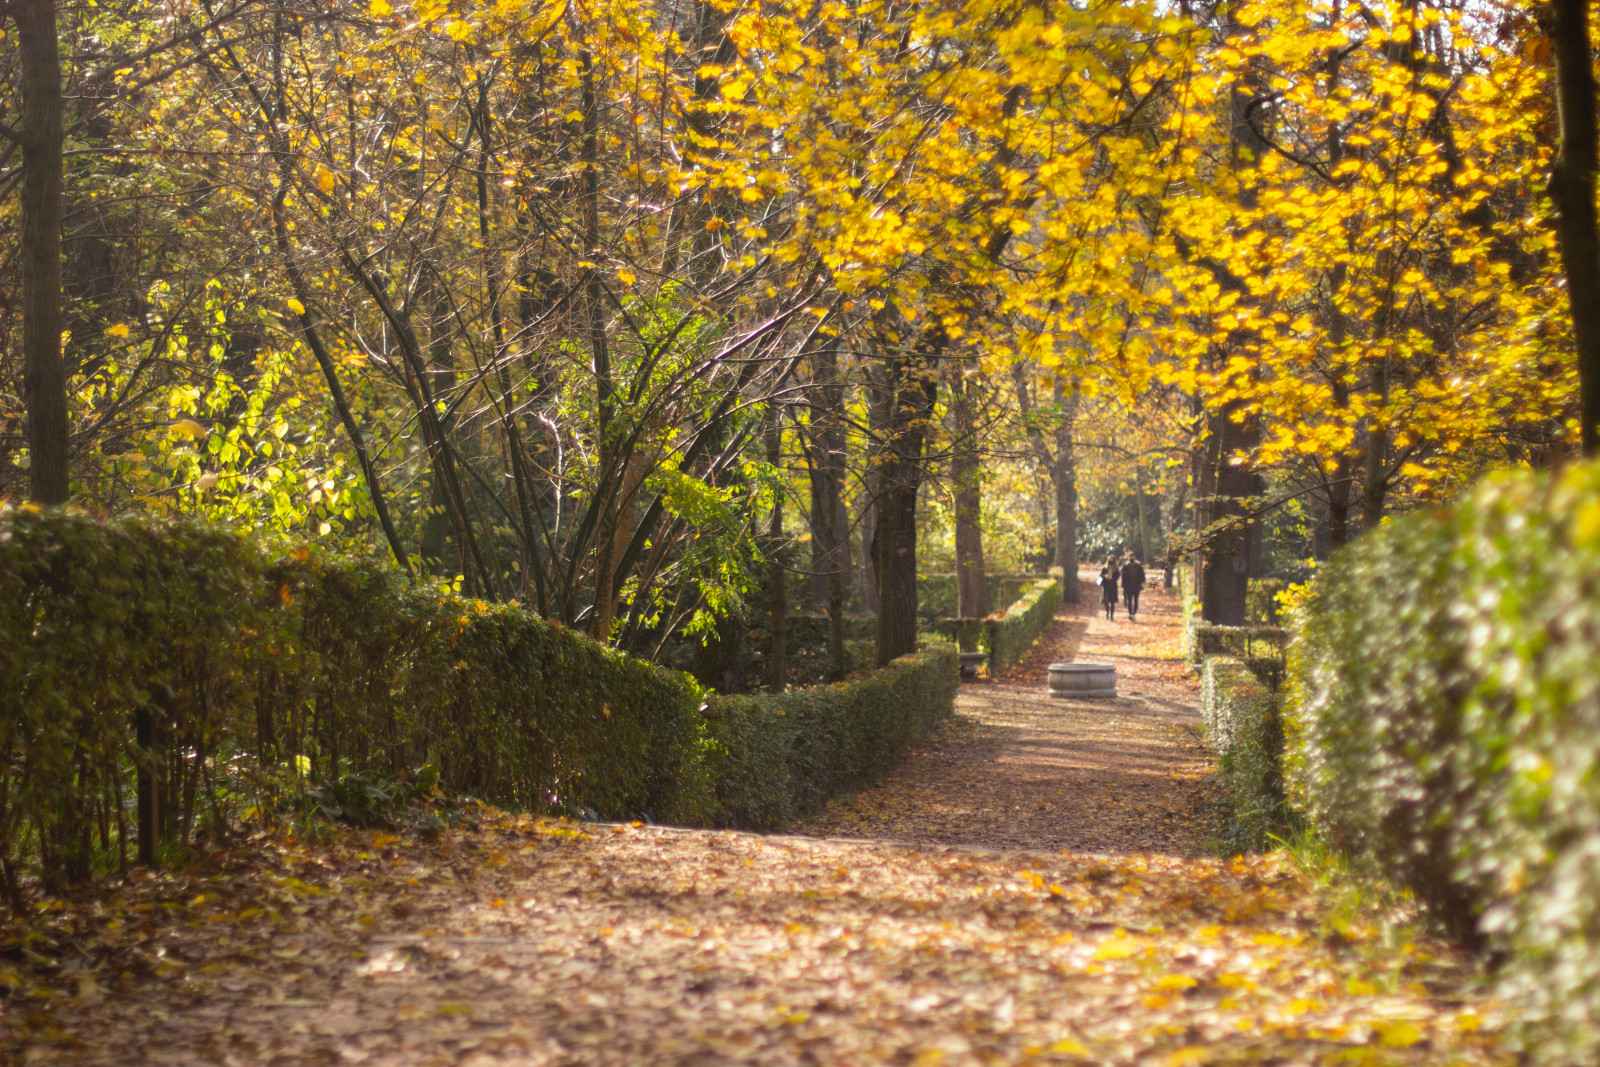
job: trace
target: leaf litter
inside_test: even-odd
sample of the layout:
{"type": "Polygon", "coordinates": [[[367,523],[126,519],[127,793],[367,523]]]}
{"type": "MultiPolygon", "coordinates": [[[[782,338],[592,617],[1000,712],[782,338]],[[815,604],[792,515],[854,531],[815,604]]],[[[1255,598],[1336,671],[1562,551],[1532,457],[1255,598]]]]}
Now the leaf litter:
{"type": "MultiPolygon", "coordinates": [[[[1047,846],[988,849],[930,839],[919,843],[579,823],[483,810],[476,831],[450,830],[436,839],[350,829],[323,843],[266,838],[172,874],[136,873],[90,902],[51,902],[0,939],[0,1018],[9,1048],[22,1063],[607,1065],[612,1064],[986,1064],[1511,1063],[1496,1044],[1501,1009],[1474,991],[1474,965],[1434,939],[1369,923],[1330,924],[1326,902],[1281,855],[1226,859],[1180,854],[1181,837],[1164,849],[1072,851],[1047,846]]],[[[1055,801],[1057,819],[1068,820],[1081,795],[1055,801]]],[[[972,747],[975,763],[998,750],[972,747]]]]}

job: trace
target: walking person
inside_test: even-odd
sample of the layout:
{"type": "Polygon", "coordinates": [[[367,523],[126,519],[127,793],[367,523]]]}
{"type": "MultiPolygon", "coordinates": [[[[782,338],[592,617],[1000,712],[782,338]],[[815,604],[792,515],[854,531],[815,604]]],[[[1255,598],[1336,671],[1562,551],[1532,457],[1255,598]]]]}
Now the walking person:
{"type": "Polygon", "coordinates": [[[1097,584],[1101,586],[1102,602],[1107,620],[1114,620],[1115,611],[1117,603],[1117,591],[1120,572],[1115,557],[1111,556],[1107,560],[1100,573],[1097,584]]]}
{"type": "Polygon", "coordinates": [[[1138,612],[1140,595],[1146,579],[1144,569],[1138,558],[1130,552],[1120,572],[1120,579],[1125,603],[1130,620],[1135,620],[1138,612]]]}

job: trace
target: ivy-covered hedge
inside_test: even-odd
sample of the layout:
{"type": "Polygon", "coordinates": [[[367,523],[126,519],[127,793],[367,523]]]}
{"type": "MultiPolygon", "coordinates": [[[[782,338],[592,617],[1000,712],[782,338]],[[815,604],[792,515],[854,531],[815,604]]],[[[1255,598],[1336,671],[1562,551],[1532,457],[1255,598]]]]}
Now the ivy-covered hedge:
{"type": "Polygon", "coordinates": [[[1291,655],[1290,792],[1318,830],[1346,851],[1370,861],[1433,907],[1465,940],[1481,943],[1503,961],[1504,990],[1535,1029],[1543,1059],[1591,1063],[1600,1052],[1600,591],[1600,466],[1572,466],[1559,475],[1510,474],[1489,479],[1453,508],[1418,513],[1365,536],[1321,571],[1291,655]]]}
{"type": "Polygon", "coordinates": [[[204,525],[135,518],[105,520],[71,512],[0,506],[0,871],[15,896],[21,865],[33,862],[55,887],[84,879],[113,843],[125,854],[134,770],[143,767],[155,785],[161,839],[188,839],[203,822],[212,834],[225,834],[251,784],[393,778],[427,765],[454,789],[514,807],[686,823],[744,825],[745,811],[806,811],[827,783],[860,781],[921,729],[907,708],[930,720],[948,712],[956,678],[952,654],[926,653],[915,670],[898,662],[859,684],[794,694],[774,717],[804,724],[805,738],[790,737],[789,725],[729,732],[722,726],[746,712],[703,714],[708,696],[689,677],[636,660],[516,607],[460,598],[432,586],[409,586],[389,567],[298,552],[276,559],[246,535],[204,525]],[[712,776],[759,766],[773,744],[783,753],[788,777],[764,789],[800,791],[762,806],[712,776]],[[139,744],[134,725],[142,719],[152,732],[147,747],[139,744]],[[946,690],[928,680],[950,659],[946,690]]]}
{"type": "Polygon", "coordinates": [[[1284,801],[1282,759],[1284,740],[1279,696],[1273,673],[1230,656],[1214,655],[1205,658],[1201,672],[1202,711],[1207,741],[1219,757],[1217,778],[1225,811],[1221,845],[1230,854],[1271,848],[1273,836],[1282,836],[1290,820],[1284,801]]]}
{"type": "Polygon", "coordinates": [[[960,676],[955,647],[940,641],[867,675],[840,683],[780,694],[712,697],[706,710],[712,744],[707,762],[715,795],[718,821],[728,825],[758,829],[772,829],[820,809],[835,792],[868,784],[889,767],[905,748],[925,738],[951,711],[960,676]]]}

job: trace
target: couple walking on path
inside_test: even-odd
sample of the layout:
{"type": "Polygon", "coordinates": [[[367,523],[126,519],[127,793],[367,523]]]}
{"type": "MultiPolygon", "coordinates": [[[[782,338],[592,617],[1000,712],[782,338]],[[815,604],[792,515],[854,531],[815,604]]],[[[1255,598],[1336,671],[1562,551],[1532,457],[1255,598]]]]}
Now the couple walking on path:
{"type": "Polygon", "coordinates": [[[1118,596],[1118,587],[1121,586],[1124,601],[1130,620],[1136,620],[1139,607],[1139,598],[1145,583],[1145,573],[1140,561],[1128,550],[1124,562],[1119,566],[1115,555],[1108,557],[1098,579],[1107,620],[1114,620],[1118,596]]]}

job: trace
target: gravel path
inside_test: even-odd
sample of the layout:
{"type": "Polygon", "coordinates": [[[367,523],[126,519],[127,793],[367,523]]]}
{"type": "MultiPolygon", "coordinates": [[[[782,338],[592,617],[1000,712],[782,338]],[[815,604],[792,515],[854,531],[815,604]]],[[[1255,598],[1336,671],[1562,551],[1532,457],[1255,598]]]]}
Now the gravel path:
{"type": "Polygon", "coordinates": [[[1027,657],[1000,678],[963,685],[952,723],[908,757],[877,787],[837,801],[803,827],[801,833],[1010,849],[1064,849],[1076,852],[1194,854],[1204,845],[1204,780],[1212,765],[1199,739],[1198,685],[1179,659],[1179,607],[1175,596],[1157,587],[1147,591],[1139,620],[1105,621],[1093,582],[1082,580],[1079,605],[1063,604],[1053,624],[1027,657]],[[1044,670],[1051,661],[1114,663],[1122,696],[1116,700],[1067,701],[1048,697],[1044,670]]]}

